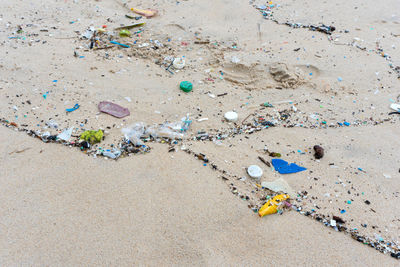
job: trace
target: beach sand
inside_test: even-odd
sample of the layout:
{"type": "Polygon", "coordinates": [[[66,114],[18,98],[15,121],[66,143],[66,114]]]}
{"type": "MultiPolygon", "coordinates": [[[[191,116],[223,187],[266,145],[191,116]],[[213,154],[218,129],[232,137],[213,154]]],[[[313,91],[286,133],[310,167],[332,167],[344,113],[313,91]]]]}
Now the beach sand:
{"type": "Polygon", "coordinates": [[[397,265],[390,252],[397,252],[400,235],[399,189],[400,165],[399,114],[389,115],[391,103],[400,103],[399,87],[400,67],[400,7],[397,0],[378,5],[372,1],[322,3],[318,1],[282,1],[270,4],[262,1],[127,1],[125,6],[119,1],[55,1],[33,0],[0,2],[0,71],[1,165],[2,215],[1,262],[5,265],[129,265],[135,264],[224,265],[366,265],[397,265]],[[124,143],[122,129],[140,121],[147,125],[179,121],[188,114],[193,121],[183,140],[173,143],[159,139],[145,143],[152,149],[145,153],[125,153],[116,161],[101,156],[104,150],[117,148],[124,143]],[[255,212],[272,193],[257,186],[264,181],[272,181],[284,178],[298,195],[291,198],[295,210],[287,210],[282,214],[259,218],[255,212]],[[306,167],[306,171],[294,174],[282,175],[258,159],[272,160],[267,151],[281,153],[282,159],[306,167]],[[74,144],[83,130],[104,130],[105,140],[82,153],[74,144]],[[82,37],[90,26],[96,29],[103,27],[107,33],[99,36],[99,47],[111,46],[109,39],[128,44],[130,48],[89,49],[91,41],[82,37]],[[130,115],[122,120],[99,112],[97,106],[100,101],[110,101],[129,109],[130,115]],[[74,130],[69,144],[45,143],[29,135],[55,135],[70,127],[74,130]],[[124,15],[136,16],[127,7],[152,8],[160,11],[155,18],[132,20],[124,15]],[[131,29],[132,37],[122,38],[114,28],[144,21],[144,27],[131,29]],[[258,164],[265,172],[259,182],[246,175],[246,167],[258,164]],[[169,58],[184,57],[187,65],[181,70],[168,68],[169,58]],[[345,232],[339,232],[329,226],[333,215],[344,219],[345,232]],[[240,117],[236,124],[224,121],[224,113],[234,109],[240,117]],[[313,145],[322,145],[326,155],[318,161],[313,156],[313,145]],[[193,91],[187,94],[178,89],[181,81],[193,82],[193,91]],[[322,24],[337,28],[328,34],[309,29],[322,24]],[[366,245],[352,239],[348,232],[370,239],[366,245]],[[203,153],[209,162],[199,161],[193,154],[203,153]],[[65,110],[78,103],[80,108],[68,114],[65,110]],[[386,255],[370,247],[387,247],[386,255]],[[260,126],[265,121],[271,122],[275,127],[260,126]],[[273,107],[261,106],[268,101],[273,107]]]}
{"type": "Polygon", "coordinates": [[[396,264],[395,260],[355,241],[343,234],[327,228],[317,222],[295,212],[288,212],[281,215],[259,218],[247,208],[247,204],[230,193],[223,181],[216,178],[213,171],[200,165],[197,160],[190,158],[183,152],[168,154],[165,146],[159,145],[151,154],[117,161],[95,160],[68,148],[53,144],[45,144],[20,133],[15,133],[9,129],[1,128],[1,157],[5,168],[1,176],[1,226],[1,261],[3,266],[21,265],[26,266],[50,265],[55,266],[99,265],[126,266],[135,264],[146,265],[293,265],[312,266],[316,265],[365,266],[381,265],[392,266],[396,264]],[[9,154],[9,151],[28,149],[20,153],[9,154]]]}

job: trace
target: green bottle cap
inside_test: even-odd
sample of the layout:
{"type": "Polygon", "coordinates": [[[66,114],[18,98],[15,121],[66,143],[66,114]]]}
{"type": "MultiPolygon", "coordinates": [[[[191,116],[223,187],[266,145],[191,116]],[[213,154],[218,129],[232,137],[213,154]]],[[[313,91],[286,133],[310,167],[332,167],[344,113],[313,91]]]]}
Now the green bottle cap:
{"type": "Polygon", "coordinates": [[[180,84],[180,89],[185,92],[189,92],[192,91],[193,86],[191,82],[187,81],[182,81],[180,84]]]}

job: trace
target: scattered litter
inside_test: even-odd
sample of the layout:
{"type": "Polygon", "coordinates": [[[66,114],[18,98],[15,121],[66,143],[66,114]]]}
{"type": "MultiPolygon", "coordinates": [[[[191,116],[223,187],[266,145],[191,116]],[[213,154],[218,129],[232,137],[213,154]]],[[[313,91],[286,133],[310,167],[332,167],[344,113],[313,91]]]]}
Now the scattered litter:
{"type": "Polygon", "coordinates": [[[93,144],[101,142],[103,138],[103,131],[101,130],[96,131],[94,130],[86,130],[88,131],[84,131],[80,136],[80,139],[88,142],[91,144],[93,144]]]}
{"type": "Polygon", "coordinates": [[[142,139],[151,138],[157,139],[158,138],[166,138],[172,140],[180,140],[184,138],[184,134],[189,128],[192,122],[189,118],[189,114],[181,119],[182,120],[172,123],[166,122],[162,124],[158,125],[147,125],[142,122],[136,123],[128,127],[122,129],[122,132],[127,140],[129,140],[132,144],[136,146],[140,146],[144,145],[142,139]]]}
{"type": "Polygon", "coordinates": [[[98,106],[99,110],[104,113],[106,113],[118,118],[122,118],[130,115],[130,114],[129,110],[111,102],[105,101],[103,101],[98,104],[98,106]]]}
{"type": "Polygon", "coordinates": [[[114,29],[116,30],[129,30],[136,27],[140,27],[145,25],[147,23],[142,22],[144,23],[138,23],[130,25],[118,27],[114,29]]]}
{"type": "Polygon", "coordinates": [[[296,165],[298,164],[293,163],[289,164],[287,161],[280,159],[272,159],[272,165],[274,166],[275,170],[279,172],[281,174],[287,174],[300,172],[306,170],[306,168],[296,165]]]}
{"type": "Polygon", "coordinates": [[[71,112],[76,110],[80,107],[79,104],[75,104],[74,107],[67,109],[66,110],[67,112],[71,112]]]}
{"type": "Polygon", "coordinates": [[[174,68],[180,70],[178,69],[183,69],[185,66],[185,59],[183,58],[176,58],[173,60],[173,64],[174,68]]]}
{"type": "Polygon", "coordinates": [[[263,173],[262,169],[259,166],[255,165],[251,165],[247,168],[247,172],[249,175],[251,177],[258,180],[262,177],[263,173]]]}
{"type": "Polygon", "coordinates": [[[278,212],[278,208],[285,203],[283,203],[283,202],[291,197],[290,196],[286,194],[282,194],[276,196],[271,199],[259,209],[258,213],[260,217],[264,217],[262,216],[273,214],[278,212]]]}
{"type": "Polygon", "coordinates": [[[125,44],[120,43],[116,41],[110,41],[110,43],[118,45],[125,48],[130,48],[130,46],[125,44]]]}
{"type": "Polygon", "coordinates": [[[121,31],[120,29],[119,36],[124,37],[129,37],[131,36],[131,32],[130,31],[126,29],[122,29],[121,31]]]}
{"type": "Polygon", "coordinates": [[[281,154],[276,152],[269,152],[269,156],[271,157],[275,157],[280,158],[281,156],[281,154]]]}
{"type": "Polygon", "coordinates": [[[232,111],[229,111],[225,113],[224,116],[225,119],[230,122],[236,122],[238,119],[238,114],[236,112],[232,111]]]}
{"type": "Polygon", "coordinates": [[[123,128],[122,131],[123,135],[124,134],[126,139],[130,140],[135,146],[139,146],[143,145],[143,142],[141,140],[145,133],[145,126],[143,122],[138,122],[126,128],[123,128]]]}
{"type": "Polygon", "coordinates": [[[391,175],[383,173],[383,175],[386,179],[390,179],[391,177],[391,175]]]}
{"type": "Polygon", "coordinates": [[[392,103],[390,106],[391,109],[395,111],[400,112],[400,104],[392,103]]]}
{"type": "Polygon", "coordinates": [[[46,125],[50,127],[51,128],[57,129],[59,125],[58,124],[55,120],[51,120],[47,122],[46,121],[46,125]]]}
{"type": "Polygon", "coordinates": [[[116,159],[121,155],[121,151],[117,149],[113,149],[112,151],[103,151],[102,154],[103,156],[108,157],[112,159],[116,159]]]}
{"type": "Polygon", "coordinates": [[[61,133],[57,135],[57,138],[61,140],[68,141],[71,137],[73,129],[73,127],[66,129],[61,133]]]}
{"type": "Polygon", "coordinates": [[[231,61],[232,63],[236,64],[240,62],[240,59],[236,56],[232,56],[231,61]]]}
{"type": "Polygon", "coordinates": [[[263,187],[273,191],[277,193],[282,192],[288,194],[293,197],[296,196],[295,192],[283,178],[280,178],[272,182],[262,182],[261,185],[263,187]]]}
{"type": "Polygon", "coordinates": [[[192,91],[193,87],[192,83],[188,81],[182,81],[180,84],[180,89],[185,92],[189,92],[192,91]]]}
{"type": "Polygon", "coordinates": [[[157,15],[158,13],[158,11],[153,9],[149,9],[145,10],[135,8],[131,8],[131,11],[139,15],[143,16],[147,18],[150,18],[157,15]]]}

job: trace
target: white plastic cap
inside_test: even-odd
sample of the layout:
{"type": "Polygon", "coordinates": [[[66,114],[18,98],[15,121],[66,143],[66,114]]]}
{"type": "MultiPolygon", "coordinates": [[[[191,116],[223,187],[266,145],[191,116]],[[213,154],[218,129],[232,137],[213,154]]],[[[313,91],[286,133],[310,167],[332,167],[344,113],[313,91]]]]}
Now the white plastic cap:
{"type": "Polygon", "coordinates": [[[237,113],[233,111],[228,111],[230,112],[226,112],[224,116],[227,121],[232,122],[236,122],[238,119],[238,115],[237,113]]]}
{"type": "Polygon", "coordinates": [[[257,179],[260,179],[262,177],[263,173],[262,169],[259,166],[255,165],[250,165],[247,170],[248,173],[250,177],[257,179]]]}

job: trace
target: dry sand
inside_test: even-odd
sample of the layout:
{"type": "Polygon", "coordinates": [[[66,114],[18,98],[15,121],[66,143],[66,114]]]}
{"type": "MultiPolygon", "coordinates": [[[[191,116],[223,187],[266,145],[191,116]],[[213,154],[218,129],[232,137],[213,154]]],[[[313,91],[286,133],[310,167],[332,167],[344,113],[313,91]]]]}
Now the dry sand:
{"type": "MultiPolygon", "coordinates": [[[[151,264],[242,265],[246,264],[327,265],[396,265],[396,261],[312,219],[339,216],[346,221],[345,227],[373,240],[397,243],[400,237],[399,188],[399,115],[389,115],[389,105],[400,100],[399,90],[400,60],[400,2],[390,0],[378,4],[373,1],[337,1],[330,3],[315,1],[281,1],[274,4],[265,19],[258,8],[264,1],[128,1],[125,7],[120,1],[54,1],[0,1],[0,117],[4,126],[1,130],[1,156],[2,219],[1,265],[112,265],[151,264]],[[184,140],[175,145],[177,152],[168,153],[168,145],[160,141],[147,143],[152,149],[146,154],[135,154],[113,161],[99,157],[102,151],[123,142],[121,129],[137,122],[153,124],[179,120],[188,113],[193,122],[184,140]],[[257,188],[257,182],[247,177],[245,167],[257,163],[265,171],[261,181],[271,181],[283,177],[300,196],[291,200],[301,211],[291,211],[261,219],[253,213],[272,192],[257,188]],[[158,17],[145,20],[146,25],[130,38],[112,37],[132,47],[89,50],[90,41],[80,37],[91,26],[98,30],[104,24],[109,34],[116,27],[137,22],[123,16],[131,13],[127,7],[159,9],[158,17]],[[56,134],[69,127],[74,127],[72,142],[86,129],[105,129],[105,139],[85,153],[57,144],[46,144],[23,134],[27,130],[56,134]],[[258,157],[270,158],[264,150],[282,153],[282,159],[307,167],[307,171],[295,174],[281,175],[261,162],[258,157]],[[121,120],[97,111],[99,101],[111,101],[129,109],[131,115],[121,120]],[[183,70],[167,73],[168,58],[185,56],[187,65],[183,70]],[[331,36],[299,26],[322,24],[336,26],[331,36]],[[181,146],[206,155],[210,162],[207,166],[181,150],[181,146]],[[223,113],[235,109],[239,115],[238,125],[223,121],[223,113]],[[321,160],[314,160],[311,149],[316,144],[324,146],[327,155],[321,160]],[[178,83],[184,80],[193,82],[194,90],[187,94],[179,90],[178,83]],[[275,127],[255,131],[261,118],[274,122],[275,127]],[[200,131],[219,138],[196,141],[200,131]],[[67,114],[64,110],[80,103],[80,109],[67,114]],[[49,121],[57,121],[57,129],[46,126],[49,121]],[[260,107],[265,102],[273,103],[273,108],[260,107]],[[220,172],[210,170],[214,163],[220,172]],[[345,121],[351,126],[337,126],[345,121]]],[[[100,39],[100,46],[110,45],[104,34],[100,39]]]]}
{"type": "Polygon", "coordinates": [[[158,145],[150,154],[118,161],[95,160],[68,148],[52,144],[45,144],[20,133],[15,133],[9,129],[1,128],[0,153],[4,169],[1,176],[1,255],[1,266],[78,266],[94,266],[98,265],[127,266],[135,264],[148,265],[254,265],[313,266],[317,265],[364,266],[382,265],[389,266],[396,264],[395,260],[355,241],[345,235],[326,228],[321,224],[295,212],[287,212],[280,216],[272,216],[261,219],[249,210],[246,203],[231,194],[222,180],[216,179],[214,172],[206,167],[201,167],[197,160],[190,158],[183,152],[168,154],[166,146],[158,145]],[[9,155],[9,151],[28,149],[24,152],[9,155]]]}

